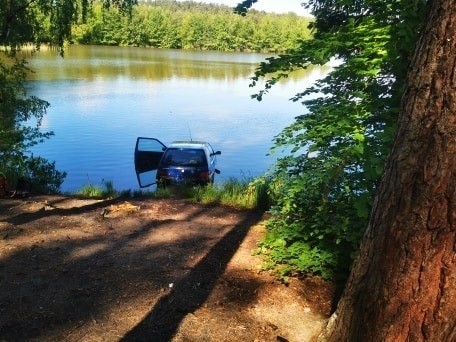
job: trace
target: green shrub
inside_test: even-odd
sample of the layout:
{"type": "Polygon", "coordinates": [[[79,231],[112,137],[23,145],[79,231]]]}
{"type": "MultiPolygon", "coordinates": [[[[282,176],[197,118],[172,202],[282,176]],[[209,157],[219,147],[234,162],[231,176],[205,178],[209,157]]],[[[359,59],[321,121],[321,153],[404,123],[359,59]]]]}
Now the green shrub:
{"type": "Polygon", "coordinates": [[[341,186],[335,178],[330,192],[325,188],[331,175],[318,173],[317,170],[310,170],[297,174],[276,173],[276,180],[270,182],[273,186],[269,187],[270,197],[274,198],[274,204],[269,211],[272,215],[266,224],[267,232],[257,251],[266,257],[269,270],[274,268],[281,277],[296,273],[307,273],[320,275],[327,279],[343,278],[347,275],[367,220],[368,207],[364,208],[361,204],[369,205],[371,201],[369,194],[351,190],[347,183],[341,186]]]}

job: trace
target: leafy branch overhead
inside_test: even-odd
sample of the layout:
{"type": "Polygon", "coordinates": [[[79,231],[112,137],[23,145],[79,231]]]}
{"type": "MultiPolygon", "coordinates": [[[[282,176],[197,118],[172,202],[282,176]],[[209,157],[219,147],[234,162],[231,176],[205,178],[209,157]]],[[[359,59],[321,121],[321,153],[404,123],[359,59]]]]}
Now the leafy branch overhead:
{"type": "Polygon", "coordinates": [[[297,69],[307,68],[315,64],[322,65],[333,59],[337,64],[327,76],[291,98],[304,104],[303,111],[290,126],[285,128],[274,138],[275,146],[273,150],[284,150],[292,152],[280,159],[272,174],[277,205],[272,209],[273,216],[268,225],[268,235],[262,243],[261,251],[271,259],[270,264],[283,274],[298,272],[319,273],[326,277],[346,274],[367,222],[377,184],[393,139],[406,72],[425,11],[425,1],[334,1],[312,0],[306,5],[316,19],[310,24],[314,38],[302,41],[299,47],[277,57],[270,58],[259,66],[252,78],[252,87],[264,81],[265,87],[252,96],[259,100],[272,89],[274,85],[297,69]]]}
{"type": "MultiPolygon", "coordinates": [[[[18,0],[14,1],[6,1],[0,8],[1,27],[0,36],[0,45],[16,49],[26,44],[32,43],[38,46],[45,41],[60,47],[64,44],[65,40],[70,40],[72,25],[76,23],[79,19],[84,20],[87,14],[88,9],[92,6],[92,1],[86,0],[75,1],[73,0],[51,1],[41,1],[18,0]]],[[[125,13],[130,13],[132,8],[138,2],[135,0],[103,0],[103,6],[107,8],[113,6],[120,9],[125,13]]]]}
{"type": "Polygon", "coordinates": [[[250,9],[253,5],[253,4],[257,2],[259,0],[247,0],[240,3],[235,7],[234,12],[241,15],[245,16],[249,8],[250,9]]]}
{"type": "MultiPolygon", "coordinates": [[[[25,62],[16,58],[17,51],[27,44],[37,48],[44,42],[57,46],[62,54],[64,42],[70,39],[73,25],[80,19],[85,17],[93,1],[86,0],[76,1],[72,0],[46,1],[14,0],[16,1],[0,1],[0,44],[3,55],[0,59],[0,172],[6,176],[13,185],[20,178],[26,178],[32,181],[36,191],[49,192],[54,192],[58,191],[66,174],[55,169],[55,163],[30,154],[29,148],[51,137],[53,132],[41,132],[41,122],[50,103],[32,96],[28,97],[25,86],[26,76],[29,71],[25,62]]],[[[116,6],[128,13],[137,0],[112,0],[104,2],[105,6],[116,6]]]]}

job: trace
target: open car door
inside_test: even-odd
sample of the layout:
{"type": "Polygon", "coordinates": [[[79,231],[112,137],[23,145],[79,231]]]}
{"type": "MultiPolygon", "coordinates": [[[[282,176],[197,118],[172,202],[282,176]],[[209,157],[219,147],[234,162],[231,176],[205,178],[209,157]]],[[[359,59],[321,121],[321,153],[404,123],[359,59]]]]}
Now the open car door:
{"type": "Polygon", "coordinates": [[[142,188],[147,187],[155,183],[155,172],[166,148],[164,144],[157,139],[154,138],[138,137],[136,143],[134,157],[135,169],[139,185],[142,188]]]}

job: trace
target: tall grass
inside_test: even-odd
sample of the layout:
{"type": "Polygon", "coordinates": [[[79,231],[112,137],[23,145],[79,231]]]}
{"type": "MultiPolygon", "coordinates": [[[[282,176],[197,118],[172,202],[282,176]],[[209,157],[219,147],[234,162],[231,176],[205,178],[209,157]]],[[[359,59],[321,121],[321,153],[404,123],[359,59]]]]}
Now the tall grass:
{"type": "Polygon", "coordinates": [[[263,177],[251,180],[242,180],[231,178],[219,186],[198,187],[193,189],[192,198],[196,201],[206,203],[216,203],[234,206],[238,207],[265,210],[269,209],[271,202],[268,190],[269,181],[266,177],[263,177]]]}
{"type": "Polygon", "coordinates": [[[167,198],[174,197],[191,199],[197,202],[206,203],[213,203],[233,206],[241,208],[245,208],[263,210],[268,210],[273,203],[270,190],[271,182],[269,178],[265,176],[254,179],[241,179],[231,178],[220,185],[211,185],[203,187],[173,187],[159,188],[153,192],[133,191],[128,190],[120,192],[115,190],[112,181],[103,181],[103,187],[91,184],[87,184],[75,193],[76,195],[91,198],[105,198],[119,196],[160,198],[167,198]]]}
{"type": "Polygon", "coordinates": [[[90,183],[83,186],[81,189],[77,190],[75,194],[79,196],[91,198],[102,198],[113,197],[119,195],[119,194],[115,189],[112,181],[103,181],[103,184],[104,188],[101,187],[96,185],[90,184],[90,183]]]}

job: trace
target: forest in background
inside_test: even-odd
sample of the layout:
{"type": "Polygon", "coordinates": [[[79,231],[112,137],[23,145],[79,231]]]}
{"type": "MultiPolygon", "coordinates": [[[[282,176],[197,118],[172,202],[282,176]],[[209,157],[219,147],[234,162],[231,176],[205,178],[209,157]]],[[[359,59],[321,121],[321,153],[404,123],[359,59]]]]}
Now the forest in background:
{"type": "Polygon", "coordinates": [[[311,38],[311,33],[308,26],[312,19],[299,16],[293,13],[283,14],[275,14],[252,10],[248,16],[241,16],[233,12],[231,7],[220,5],[198,3],[189,1],[179,2],[168,0],[149,2],[142,2],[133,8],[130,15],[125,16],[122,10],[116,7],[110,7],[107,11],[101,3],[95,3],[72,29],[73,42],[81,44],[154,47],[161,48],[257,52],[280,53],[297,48],[302,41],[311,38]]]}

